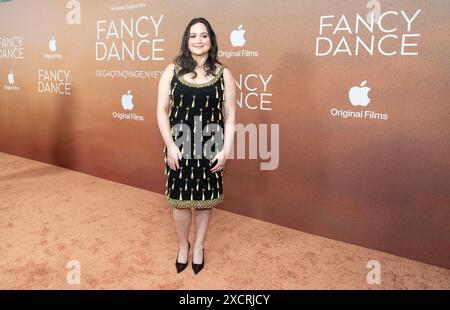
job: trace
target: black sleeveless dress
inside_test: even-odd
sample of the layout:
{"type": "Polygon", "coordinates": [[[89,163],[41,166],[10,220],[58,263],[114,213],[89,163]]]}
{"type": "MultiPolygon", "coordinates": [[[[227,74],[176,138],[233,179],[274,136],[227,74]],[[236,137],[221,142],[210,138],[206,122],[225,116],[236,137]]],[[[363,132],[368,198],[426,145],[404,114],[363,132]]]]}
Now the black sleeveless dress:
{"type": "Polygon", "coordinates": [[[209,209],[224,201],[223,186],[223,170],[213,173],[209,170],[217,163],[211,163],[210,161],[216,153],[222,150],[224,139],[223,93],[224,94],[223,66],[219,66],[219,71],[213,79],[204,83],[193,83],[186,80],[179,74],[181,68],[176,66],[170,85],[170,111],[169,118],[173,138],[182,153],[183,157],[179,162],[180,169],[172,170],[167,163],[167,147],[164,148],[166,166],[165,173],[167,177],[166,186],[166,193],[169,206],[179,208],[209,209]]]}

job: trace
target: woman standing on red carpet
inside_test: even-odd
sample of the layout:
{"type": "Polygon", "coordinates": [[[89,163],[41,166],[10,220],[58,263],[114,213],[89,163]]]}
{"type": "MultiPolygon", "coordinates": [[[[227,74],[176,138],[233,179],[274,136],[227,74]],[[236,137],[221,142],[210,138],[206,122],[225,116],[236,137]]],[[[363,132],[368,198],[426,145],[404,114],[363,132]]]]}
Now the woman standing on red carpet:
{"type": "Polygon", "coordinates": [[[222,65],[217,59],[218,46],[215,34],[207,20],[203,18],[194,18],[187,26],[184,32],[179,56],[164,71],[159,82],[157,112],[158,125],[165,144],[164,148],[166,167],[166,193],[169,206],[173,208],[173,216],[179,241],[179,249],[175,264],[178,273],[183,271],[188,264],[190,244],[188,239],[191,220],[191,209],[195,210],[196,237],[193,248],[192,268],[196,274],[203,268],[205,260],[204,241],[213,207],[224,201],[223,175],[225,165],[232,152],[236,107],[236,88],[234,79],[229,69],[222,65]]]}

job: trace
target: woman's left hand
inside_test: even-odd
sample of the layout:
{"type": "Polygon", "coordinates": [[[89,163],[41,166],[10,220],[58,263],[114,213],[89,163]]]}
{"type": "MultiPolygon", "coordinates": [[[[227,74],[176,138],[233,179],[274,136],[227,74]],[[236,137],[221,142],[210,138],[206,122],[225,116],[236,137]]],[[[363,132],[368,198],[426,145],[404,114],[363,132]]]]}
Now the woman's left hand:
{"type": "Polygon", "coordinates": [[[211,159],[211,163],[212,163],[217,160],[217,162],[215,166],[210,171],[214,173],[221,170],[225,167],[225,165],[227,158],[226,158],[224,150],[223,150],[219,152],[211,159]]]}

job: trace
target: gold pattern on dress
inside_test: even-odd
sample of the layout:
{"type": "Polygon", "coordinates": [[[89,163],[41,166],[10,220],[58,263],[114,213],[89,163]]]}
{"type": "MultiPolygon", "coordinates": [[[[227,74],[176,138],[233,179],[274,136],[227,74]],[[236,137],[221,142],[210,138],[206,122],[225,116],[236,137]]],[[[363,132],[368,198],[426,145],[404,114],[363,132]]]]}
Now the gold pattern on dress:
{"type": "MultiPolygon", "coordinates": [[[[168,161],[168,147],[164,146],[163,152],[165,155],[164,161],[166,166],[165,171],[167,176],[165,192],[168,198],[169,206],[176,208],[187,208],[208,209],[223,201],[222,186],[222,181],[219,176],[223,174],[223,169],[211,174],[206,164],[196,156],[206,137],[201,134],[201,143],[197,151],[195,141],[189,133],[186,140],[194,146],[193,157],[189,158],[185,158],[185,163],[180,159],[180,168],[173,170],[167,165],[168,161]],[[174,191],[179,187],[179,192],[174,191]],[[195,165],[195,159],[197,159],[197,165],[195,165]],[[191,168],[190,174],[188,168],[191,168]],[[201,166],[203,170],[199,170],[201,166]]],[[[184,136],[183,130],[183,124],[191,120],[191,113],[200,118],[200,123],[194,121],[194,134],[203,129],[203,112],[205,112],[205,120],[208,124],[206,132],[211,133],[213,143],[217,141],[224,136],[222,131],[216,138],[216,132],[208,126],[224,118],[222,111],[224,99],[224,84],[223,67],[220,67],[219,74],[213,77],[213,79],[207,82],[198,84],[187,81],[181,76],[175,76],[175,79],[171,79],[170,88],[170,122],[179,121],[179,131],[175,125],[171,129],[173,137],[175,133],[177,137],[184,136]],[[186,93],[183,94],[183,89],[180,89],[180,85],[184,84],[194,87],[201,87],[212,85],[210,90],[201,98],[191,90],[190,94],[186,93]],[[200,110],[200,113],[193,113],[195,108],[200,110]],[[192,102],[189,103],[190,96],[192,93],[192,102]],[[177,98],[180,104],[175,103],[177,98]],[[215,115],[216,108],[219,114],[215,115]],[[214,97],[213,88],[215,91],[215,99],[214,97]],[[214,100],[209,103],[209,99],[214,100]]],[[[183,146],[181,146],[181,154],[186,153],[183,146]]],[[[200,153],[204,152],[203,147],[200,153]]],[[[179,71],[175,70],[178,75],[179,71]]]]}
{"type": "Polygon", "coordinates": [[[224,68],[223,66],[220,67],[218,72],[216,76],[209,81],[202,83],[195,83],[185,80],[179,73],[181,69],[181,67],[177,66],[176,70],[176,74],[181,83],[191,87],[200,88],[212,85],[221,77],[222,72],[224,68]]]}
{"type": "Polygon", "coordinates": [[[171,93],[173,99],[173,94],[175,89],[177,85],[177,82],[175,82],[174,84],[174,88],[173,86],[171,93]]]}
{"type": "Polygon", "coordinates": [[[210,209],[214,207],[216,205],[224,201],[224,196],[223,194],[218,197],[214,199],[202,201],[196,200],[185,200],[187,201],[178,200],[174,199],[169,196],[167,196],[169,206],[175,208],[184,209],[188,208],[203,209],[210,209]]]}
{"type": "Polygon", "coordinates": [[[181,98],[180,101],[180,105],[178,106],[182,107],[183,101],[183,96],[185,95],[181,94],[180,97],[181,98]]]}

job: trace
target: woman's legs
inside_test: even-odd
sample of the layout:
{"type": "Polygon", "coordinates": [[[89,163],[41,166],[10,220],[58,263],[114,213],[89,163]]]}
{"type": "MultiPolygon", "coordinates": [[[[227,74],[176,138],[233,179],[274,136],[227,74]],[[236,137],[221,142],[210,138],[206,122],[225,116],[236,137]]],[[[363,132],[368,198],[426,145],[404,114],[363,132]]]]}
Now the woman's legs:
{"type": "Polygon", "coordinates": [[[193,258],[193,264],[201,264],[203,260],[203,251],[204,241],[208,227],[209,222],[212,210],[213,209],[204,209],[202,210],[198,209],[195,211],[196,231],[196,240],[194,245],[193,258]]]}
{"type": "Polygon", "coordinates": [[[189,250],[188,245],[188,241],[191,219],[191,209],[179,209],[173,208],[173,216],[179,241],[179,245],[178,262],[181,263],[186,263],[188,259],[189,250]]]}

